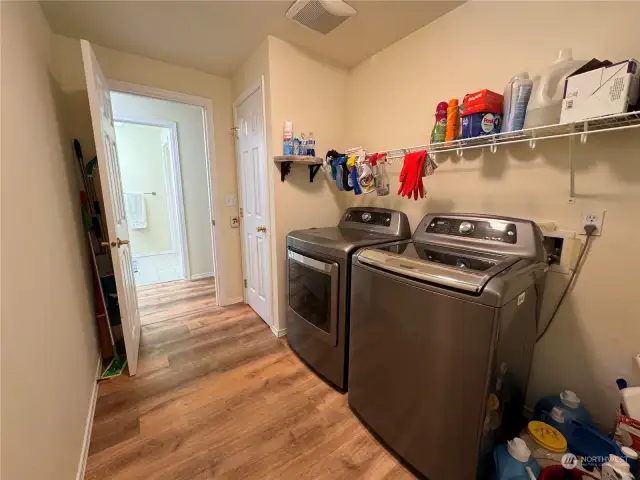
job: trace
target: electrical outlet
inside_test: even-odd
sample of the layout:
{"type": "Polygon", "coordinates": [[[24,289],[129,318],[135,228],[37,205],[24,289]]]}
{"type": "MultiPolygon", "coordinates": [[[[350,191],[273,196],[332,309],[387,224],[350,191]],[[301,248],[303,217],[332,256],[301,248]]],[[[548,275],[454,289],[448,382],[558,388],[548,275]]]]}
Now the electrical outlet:
{"type": "Polygon", "coordinates": [[[592,234],[595,236],[598,236],[602,234],[603,222],[605,211],[590,210],[588,211],[582,212],[581,221],[581,225],[582,229],[579,233],[584,234],[584,226],[588,225],[592,225],[596,227],[596,231],[592,234]]]}

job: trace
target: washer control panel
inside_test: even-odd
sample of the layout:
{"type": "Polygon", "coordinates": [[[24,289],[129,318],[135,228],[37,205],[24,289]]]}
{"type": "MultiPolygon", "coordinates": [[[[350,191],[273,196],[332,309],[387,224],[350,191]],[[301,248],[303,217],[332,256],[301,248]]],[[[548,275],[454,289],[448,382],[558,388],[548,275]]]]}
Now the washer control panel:
{"type": "Polygon", "coordinates": [[[452,236],[473,238],[481,240],[493,241],[511,244],[517,244],[517,227],[515,223],[501,220],[463,220],[458,218],[436,217],[427,225],[426,233],[432,233],[452,236]]]}
{"type": "Polygon", "coordinates": [[[387,227],[390,226],[392,217],[391,213],[362,210],[350,210],[345,215],[344,220],[350,222],[354,222],[371,225],[375,225],[387,227]]]}

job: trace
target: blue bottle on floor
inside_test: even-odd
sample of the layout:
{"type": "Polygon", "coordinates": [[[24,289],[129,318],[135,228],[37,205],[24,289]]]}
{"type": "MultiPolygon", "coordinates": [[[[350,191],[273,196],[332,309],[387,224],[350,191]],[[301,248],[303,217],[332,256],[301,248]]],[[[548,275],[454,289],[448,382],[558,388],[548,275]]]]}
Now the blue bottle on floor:
{"type": "Polygon", "coordinates": [[[517,437],[504,444],[497,446],[494,450],[494,461],[495,467],[494,476],[494,480],[530,480],[530,476],[527,470],[528,467],[537,479],[540,474],[540,468],[537,462],[532,456],[530,451],[525,442],[521,438],[517,437]]]}

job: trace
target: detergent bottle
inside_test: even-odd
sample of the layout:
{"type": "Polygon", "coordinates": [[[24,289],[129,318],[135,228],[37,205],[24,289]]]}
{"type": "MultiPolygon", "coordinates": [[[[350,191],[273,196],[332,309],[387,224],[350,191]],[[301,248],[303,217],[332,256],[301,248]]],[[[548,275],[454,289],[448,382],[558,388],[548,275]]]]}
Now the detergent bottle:
{"type": "Polygon", "coordinates": [[[534,411],[534,418],[550,424],[565,434],[569,432],[563,432],[565,425],[574,420],[586,425],[590,426],[594,425],[592,417],[582,404],[580,399],[573,391],[565,390],[559,394],[543,398],[536,403],[534,411]]]}
{"type": "Polygon", "coordinates": [[[533,87],[528,104],[524,124],[524,129],[547,125],[552,125],[560,122],[561,108],[564,92],[566,77],[588,62],[581,60],[573,60],[571,48],[560,49],[555,62],[533,78],[533,87]]]}

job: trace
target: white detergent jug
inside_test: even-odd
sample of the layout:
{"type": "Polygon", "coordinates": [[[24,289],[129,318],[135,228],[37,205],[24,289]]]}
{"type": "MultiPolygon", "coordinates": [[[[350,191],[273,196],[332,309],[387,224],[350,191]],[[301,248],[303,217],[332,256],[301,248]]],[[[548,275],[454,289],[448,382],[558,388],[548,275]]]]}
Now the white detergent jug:
{"type": "Polygon", "coordinates": [[[580,60],[573,60],[571,48],[560,49],[555,62],[533,78],[533,87],[527,108],[524,125],[524,129],[560,123],[561,108],[564,92],[566,77],[588,62],[580,60]]]}

